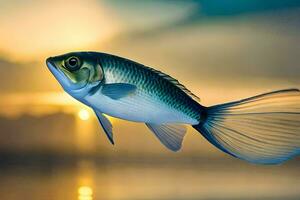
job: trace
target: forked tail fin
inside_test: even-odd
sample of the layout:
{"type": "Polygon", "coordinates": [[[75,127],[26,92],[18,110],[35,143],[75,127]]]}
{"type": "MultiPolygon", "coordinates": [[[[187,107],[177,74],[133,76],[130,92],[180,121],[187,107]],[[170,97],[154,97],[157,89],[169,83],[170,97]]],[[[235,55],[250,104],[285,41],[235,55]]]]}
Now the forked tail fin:
{"type": "Polygon", "coordinates": [[[287,160],[300,153],[300,91],[297,89],[287,89],[264,94],[234,102],[208,107],[205,114],[206,118],[204,122],[192,127],[197,130],[214,145],[223,151],[233,156],[253,163],[262,164],[278,164],[287,160]]]}

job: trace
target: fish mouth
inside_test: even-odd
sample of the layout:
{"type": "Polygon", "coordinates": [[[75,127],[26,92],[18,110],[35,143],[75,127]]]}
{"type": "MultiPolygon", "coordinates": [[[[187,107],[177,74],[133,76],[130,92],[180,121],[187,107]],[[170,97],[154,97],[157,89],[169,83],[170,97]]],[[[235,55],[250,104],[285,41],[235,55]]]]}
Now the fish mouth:
{"type": "Polygon", "coordinates": [[[88,82],[81,84],[76,84],[72,83],[66,75],[55,65],[50,57],[46,60],[46,64],[48,68],[50,71],[58,81],[65,90],[72,90],[74,91],[79,90],[85,87],[88,83],[88,82]]]}
{"type": "Polygon", "coordinates": [[[53,62],[51,61],[51,57],[46,60],[46,64],[48,68],[51,72],[52,73],[54,73],[54,70],[57,70],[57,68],[53,62]]]}

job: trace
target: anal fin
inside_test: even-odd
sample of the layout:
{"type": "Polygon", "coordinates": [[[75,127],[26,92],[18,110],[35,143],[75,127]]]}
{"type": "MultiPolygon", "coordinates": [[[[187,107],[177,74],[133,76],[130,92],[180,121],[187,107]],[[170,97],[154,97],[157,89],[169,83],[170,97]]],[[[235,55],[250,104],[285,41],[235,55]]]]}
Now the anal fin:
{"type": "Polygon", "coordinates": [[[186,133],[186,128],[184,125],[180,124],[152,124],[146,123],[147,127],[154,133],[161,142],[163,144],[169,149],[173,151],[177,151],[180,150],[182,145],[183,139],[186,133]]]}

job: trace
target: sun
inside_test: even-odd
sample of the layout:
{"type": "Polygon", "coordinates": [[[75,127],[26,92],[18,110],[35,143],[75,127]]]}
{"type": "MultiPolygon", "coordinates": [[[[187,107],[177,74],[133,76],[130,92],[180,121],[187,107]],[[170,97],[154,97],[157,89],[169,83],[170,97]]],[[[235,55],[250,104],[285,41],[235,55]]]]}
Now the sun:
{"type": "Polygon", "coordinates": [[[80,109],[78,112],[78,116],[81,120],[86,121],[90,118],[90,112],[89,114],[88,110],[84,109],[80,109]]]}

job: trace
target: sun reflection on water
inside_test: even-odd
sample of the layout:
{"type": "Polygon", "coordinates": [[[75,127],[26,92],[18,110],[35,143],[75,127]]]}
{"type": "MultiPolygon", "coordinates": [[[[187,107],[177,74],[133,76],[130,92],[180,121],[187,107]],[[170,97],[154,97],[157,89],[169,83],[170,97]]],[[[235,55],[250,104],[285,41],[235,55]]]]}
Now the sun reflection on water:
{"type": "Polygon", "coordinates": [[[78,172],[77,182],[78,180],[77,189],[78,200],[92,200],[94,199],[95,191],[94,192],[95,185],[94,178],[96,171],[95,166],[93,161],[89,160],[80,160],[77,164],[78,169],[77,174],[78,172]]]}
{"type": "Polygon", "coordinates": [[[93,200],[93,191],[91,187],[87,186],[82,186],[78,188],[78,200],[93,200]]]}

